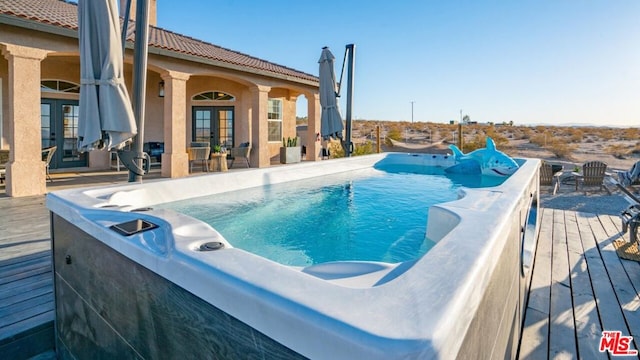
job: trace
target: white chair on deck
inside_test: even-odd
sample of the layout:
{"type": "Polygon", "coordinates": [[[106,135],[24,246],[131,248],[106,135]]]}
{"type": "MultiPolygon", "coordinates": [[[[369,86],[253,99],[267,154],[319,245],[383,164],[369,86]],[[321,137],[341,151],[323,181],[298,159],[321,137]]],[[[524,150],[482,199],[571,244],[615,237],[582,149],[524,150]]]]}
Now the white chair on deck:
{"type": "Polygon", "coordinates": [[[232,158],[232,159],[230,166],[231,168],[236,158],[244,158],[248,169],[250,166],[249,158],[250,156],[251,146],[249,142],[245,142],[247,143],[241,143],[239,147],[235,147],[230,149],[230,154],[232,158]]]}
{"type": "Polygon", "coordinates": [[[42,150],[42,158],[45,163],[46,179],[52,182],[53,182],[52,177],[51,179],[49,171],[50,167],[50,164],[57,149],[57,146],[51,146],[53,147],[46,148],[42,150]]]}
{"type": "Polygon", "coordinates": [[[200,161],[202,165],[204,171],[208,172],[209,168],[209,164],[210,148],[209,146],[192,146],[187,148],[189,163],[189,172],[191,173],[193,170],[193,162],[200,161]]]}

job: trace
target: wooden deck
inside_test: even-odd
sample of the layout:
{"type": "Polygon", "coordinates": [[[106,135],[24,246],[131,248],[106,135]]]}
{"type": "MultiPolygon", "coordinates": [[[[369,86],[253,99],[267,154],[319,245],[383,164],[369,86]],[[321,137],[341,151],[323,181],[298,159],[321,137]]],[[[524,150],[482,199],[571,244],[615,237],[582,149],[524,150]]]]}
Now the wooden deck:
{"type": "Polygon", "coordinates": [[[9,359],[27,358],[54,349],[54,304],[50,233],[48,212],[44,205],[44,196],[23,198],[0,198],[0,358],[9,359]]]}
{"type": "MultiPolygon", "coordinates": [[[[598,351],[602,330],[621,331],[622,335],[633,336],[632,349],[637,349],[640,342],[640,263],[619,259],[611,242],[620,237],[621,224],[617,216],[591,214],[542,208],[542,217],[539,241],[532,276],[532,283],[520,350],[520,359],[607,359],[608,355],[598,351]]],[[[54,343],[54,304],[50,249],[49,216],[44,204],[44,197],[16,198],[0,198],[0,358],[26,358],[49,350],[49,355],[41,358],[52,358],[54,343]]]]}
{"type": "MultiPolygon", "coordinates": [[[[621,237],[621,222],[617,216],[591,214],[550,209],[543,209],[539,241],[534,265],[530,295],[525,317],[520,349],[520,359],[607,359],[609,354],[598,351],[602,331],[621,331],[623,336],[634,336],[631,348],[637,350],[640,338],[640,263],[620,259],[611,242],[621,237]]],[[[622,237],[628,240],[628,233],[622,237]]]]}

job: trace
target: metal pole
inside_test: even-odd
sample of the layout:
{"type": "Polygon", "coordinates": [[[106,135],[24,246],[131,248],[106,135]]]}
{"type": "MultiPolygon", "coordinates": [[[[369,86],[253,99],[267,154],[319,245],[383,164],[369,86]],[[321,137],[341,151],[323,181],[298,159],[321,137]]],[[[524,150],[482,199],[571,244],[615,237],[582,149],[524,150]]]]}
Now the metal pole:
{"type": "Polygon", "coordinates": [[[457,144],[460,150],[463,151],[462,136],[462,121],[463,123],[462,108],[460,111],[460,120],[458,126],[458,135],[457,144]]]}
{"type": "Polygon", "coordinates": [[[411,101],[411,121],[413,124],[414,120],[414,101],[411,101]]]}
{"type": "MultiPolygon", "coordinates": [[[[135,28],[134,67],[132,103],[138,132],[132,144],[131,152],[135,155],[137,167],[142,168],[144,133],[145,100],[146,90],[147,55],[148,51],[148,16],[150,7],[148,0],[137,0],[135,28]]],[[[129,182],[138,182],[142,181],[142,177],[129,170],[129,182]]]]}
{"type": "Polygon", "coordinates": [[[346,140],[345,156],[350,158],[352,151],[351,133],[352,131],[352,116],[353,94],[354,68],[355,48],[355,44],[347,44],[346,48],[348,52],[348,68],[347,87],[346,110],[346,140]]]}
{"type": "Polygon", "coordinates": [[[121,36],[122,47],[123,59],[124,59],[125,50],[126,46],[126,40],[127,34],[128,24],[130,17],[131,0],[127,0],[126,3],[125,13],[124,15],[123,26],[121,36]]]}

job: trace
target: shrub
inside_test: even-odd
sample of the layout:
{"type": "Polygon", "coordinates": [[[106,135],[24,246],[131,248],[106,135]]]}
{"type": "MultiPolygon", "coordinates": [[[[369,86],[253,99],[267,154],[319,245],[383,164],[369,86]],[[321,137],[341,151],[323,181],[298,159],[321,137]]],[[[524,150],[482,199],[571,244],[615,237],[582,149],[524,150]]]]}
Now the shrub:
{"type": "Polygon", "coordinates": [[[605,152],[619,159],[624,159],[629,155],[631,154],[632,150],[631,150],[627,147],[617,144],[616,144],[608,146],[605,150],[605,152]]]}
{"type": "Polygon", "coordinates": [[[543,147],[547,145],[547,138],[551,136],[545,133],[535,133],[537,134],[533,135],[529,138],[530,143],[543,147]]]}
{"type": "Polygon", "coordinates": [[[328,146],[331,156],[329,157],[334,158],[340,158],[345,157],[345,153],[343,148],[340,142],[336,141],[331,141],[328,146]]]}
{"type": "Polygon", "coordinates": [[[572,129],[574,130],[570,131],[569,142],[574,143],[581,143],[583,139],[583,132],[577,129],[572,129]]]}
{"type": "Polygon", "coordinates": [[[476,134],[471,140],[467,140],[467,141],[463,143],[464,148],[463,152],[470,152],[477,149],[485,147],[486,143],[486,137],[482,134],[476,134]]]}
{"type": "Polygon", "coordinates": [[[578,146],[574,145],[569,145],[565,142],[561,140],[555,140],[550,142],[546,148],[554,154],[558,158],[563,158],[570,159],[572,154],[578,146]]]}
{"type": "Polygon", "coordinates": [[[396,141],[401,141],[402,139],[402,134],[400,130],[396,127],[393,127],[387,131],[386,138],[392,139],[396,141]]]}
{"type": "Polygon", "coordinates": [[[354,156],[364,155],[373,154],[374,152],[374,147],[372,142],[370,141],[366,141],[365,143],[357,145],[354,145],[354,150],[352,154],[354,156]]]}

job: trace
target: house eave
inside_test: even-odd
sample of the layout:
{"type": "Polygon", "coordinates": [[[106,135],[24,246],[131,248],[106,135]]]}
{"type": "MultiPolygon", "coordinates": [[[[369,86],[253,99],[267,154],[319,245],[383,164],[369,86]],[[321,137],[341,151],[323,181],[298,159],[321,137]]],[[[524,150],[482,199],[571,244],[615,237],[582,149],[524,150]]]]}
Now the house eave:
{"type": "Polygon", "coordinates": [[[191,62],[199,63],[214,66],[221,68],[248,73],[287,81],[314,87],[319,87],[319,82],[300,78],[298,77],[275,73],[271,72],[233,64],[221,61],[193,55],[189,54],[179,53],[171,50],[149,46],[149,54],[153,54],[191,62]]]}
{"type": "MultiPolygon", "coordinates": [[[[319,82],[301,78],[243,66],[229,63],[204,57],[181,53],[159,47],[149,46],[148,53],[163,56],[170,58],[209,65],[231,70],[243,72],[255,75],[263,76],[314,87],[319,87],[319,82]]],[[[0,14],[0,24],[4,24],[40,32],[78,39],[78,34],[77,30],[58,25],[48,24],[5,14],[0,14]]],[[[127,42],[126,49],[133,49],[133,42],[127,42]]]]}

